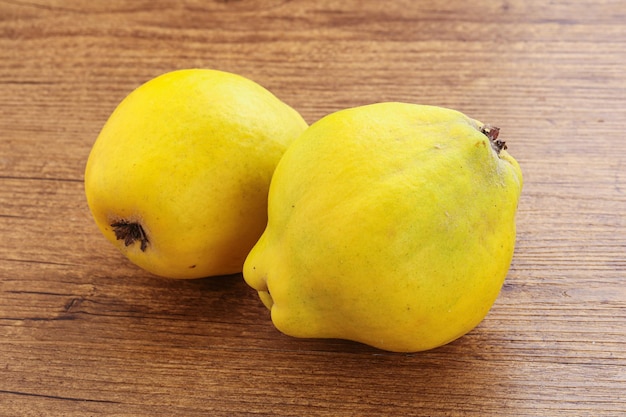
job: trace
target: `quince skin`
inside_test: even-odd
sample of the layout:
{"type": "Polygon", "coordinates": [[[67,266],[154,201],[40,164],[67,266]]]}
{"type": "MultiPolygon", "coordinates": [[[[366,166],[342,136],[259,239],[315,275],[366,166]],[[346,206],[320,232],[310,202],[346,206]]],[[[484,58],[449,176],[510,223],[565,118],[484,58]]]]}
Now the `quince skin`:
{"type": "Polygon", "coordinates": [[[258,291],[261,299],[270,310],[273,323],[280,331],[292,336],[310,338],[341,338],[360,342],[385,350],[403,352],[423,351],[446,344],[469,332],[485,317],[498,295],[512,260],[516,235],[515,216],[522,187],[522,172],[498,137],[498,130],[450,109],[402,103],[379,103],[340,111],[317,121],[292,143],[277,166],[269,191],[269,222],[262,236],[246,259],[243,272],[246,282],[258,291]]]}
{"type": "Polygon", "coordinates": [[[268,187],[275,167],[290,142],[307,128],[307,124],[297,112],[260,85],[239,75],[210,69],[186,69],[163,74],[145,83],[129,94],[119,105],[107,121],[92,148],[85,171],[85,190],[89,207],[100,231],[135,264],[156,275],[172,278],[196,278],[241,272],[244,259],[265,228],[268,187]]]}

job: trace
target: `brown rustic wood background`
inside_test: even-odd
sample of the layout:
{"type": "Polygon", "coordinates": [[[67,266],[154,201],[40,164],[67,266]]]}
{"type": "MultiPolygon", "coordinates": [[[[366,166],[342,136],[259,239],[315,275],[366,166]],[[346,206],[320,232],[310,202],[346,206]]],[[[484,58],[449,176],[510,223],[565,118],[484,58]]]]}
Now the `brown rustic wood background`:
{"type": "Polygon", "coordinates": [[[211,416],[260,415],[285,416],[626,416],[626,4],[621,0],[453,0],[439,1],[285,0],[177,1],[0,0],[0,416],[211,416]],[[484,322],[467,336],[437,350],[416,354],[394,354],[339,340],[296,340],[276,332],[256,295],[238,276],[187,281],[158,279],[131,265],[100,235],[86,207],[82,180],[87,154],[104,122],[120,100],[136,86],[164,72],[187,67],[217,68],[253,78],[300,111],[309,123],[338,108],[395,100],[452,107],[498,127],[523,169],[526,181],[518,213],[518,242],[511,270],[499,299],[484,322]]]}

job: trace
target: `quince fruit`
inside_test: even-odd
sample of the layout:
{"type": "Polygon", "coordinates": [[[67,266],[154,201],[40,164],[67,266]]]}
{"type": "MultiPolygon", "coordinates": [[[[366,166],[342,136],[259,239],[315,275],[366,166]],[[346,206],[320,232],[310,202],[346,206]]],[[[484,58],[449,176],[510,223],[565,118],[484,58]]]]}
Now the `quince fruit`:
{"type": "Polygon", "coordinates": [[[271,311],[271,318],[276,328],[288,335],[307,338],[338,338],[361,342],[387,351],[410,352],[431,349],[455,340],[477,326],[487,314],[498,295],[512,260],[516,235],[515,216],[522,185],[522,175],[519,165],[506,150],[505,144],[497,138],[499,130],[450,109],[403,103],[379,103],[335,112],[314,123],[292,143],[277,166],[270,186],[268,226],[246,260],[243,272],[246,282],[258,292],[261,299],[271,311]]]}
{"type": "Polygon", "coordinates": [[[208,69],[187,69],[167,73],[150,80],[129,94],[117,107],[104,126],[91,150],[85,172],[85,191],[89,207],[100,231],[135,264],[156,275],[173,278],[196,278],[241,272],[244,259],[266,226],[267,196],[270,181],[276,165],[291,141],[307,128],[307,124],[297,112],[260,85],[239,75],[208,69]]]}

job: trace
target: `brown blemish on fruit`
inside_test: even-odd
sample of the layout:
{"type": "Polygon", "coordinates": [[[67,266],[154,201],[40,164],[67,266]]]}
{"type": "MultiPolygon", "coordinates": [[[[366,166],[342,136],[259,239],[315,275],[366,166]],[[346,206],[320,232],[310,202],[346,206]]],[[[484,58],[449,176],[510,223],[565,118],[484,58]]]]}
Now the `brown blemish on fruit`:
{"type": "Polygon", "coordinates": [[[130,222],[123,220],[111,224],[116,237],[116,239],[124,241],[125,246],[130,246],[136,241],[140,241],[140,247],[141,251],[145,251],[149,243],[149,241],[145,232],[140,224],[135,222],[130,222]]]}

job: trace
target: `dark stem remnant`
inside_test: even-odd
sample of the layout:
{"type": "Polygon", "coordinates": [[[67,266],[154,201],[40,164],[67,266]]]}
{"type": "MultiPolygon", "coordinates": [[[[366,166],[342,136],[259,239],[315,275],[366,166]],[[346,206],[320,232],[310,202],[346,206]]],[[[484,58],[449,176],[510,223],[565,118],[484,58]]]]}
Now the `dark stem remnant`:
{"type": "Polygon", "coordinates": [[[141,251],[145,251],[149,242],[145,232],[140,224],[123,220],[111,224],[117,240],[124,240],[125,246],[129,246],[136,241],[140,241],[140,247],[141,251]]]}
{"type": "Polygon", "coordinates": [[[507,150],[506,142],[497,139],[499,135],[500,128],[486,124],[479,130],[489,138],[492,148],[499,154],[501,150],[507,150]]]}

